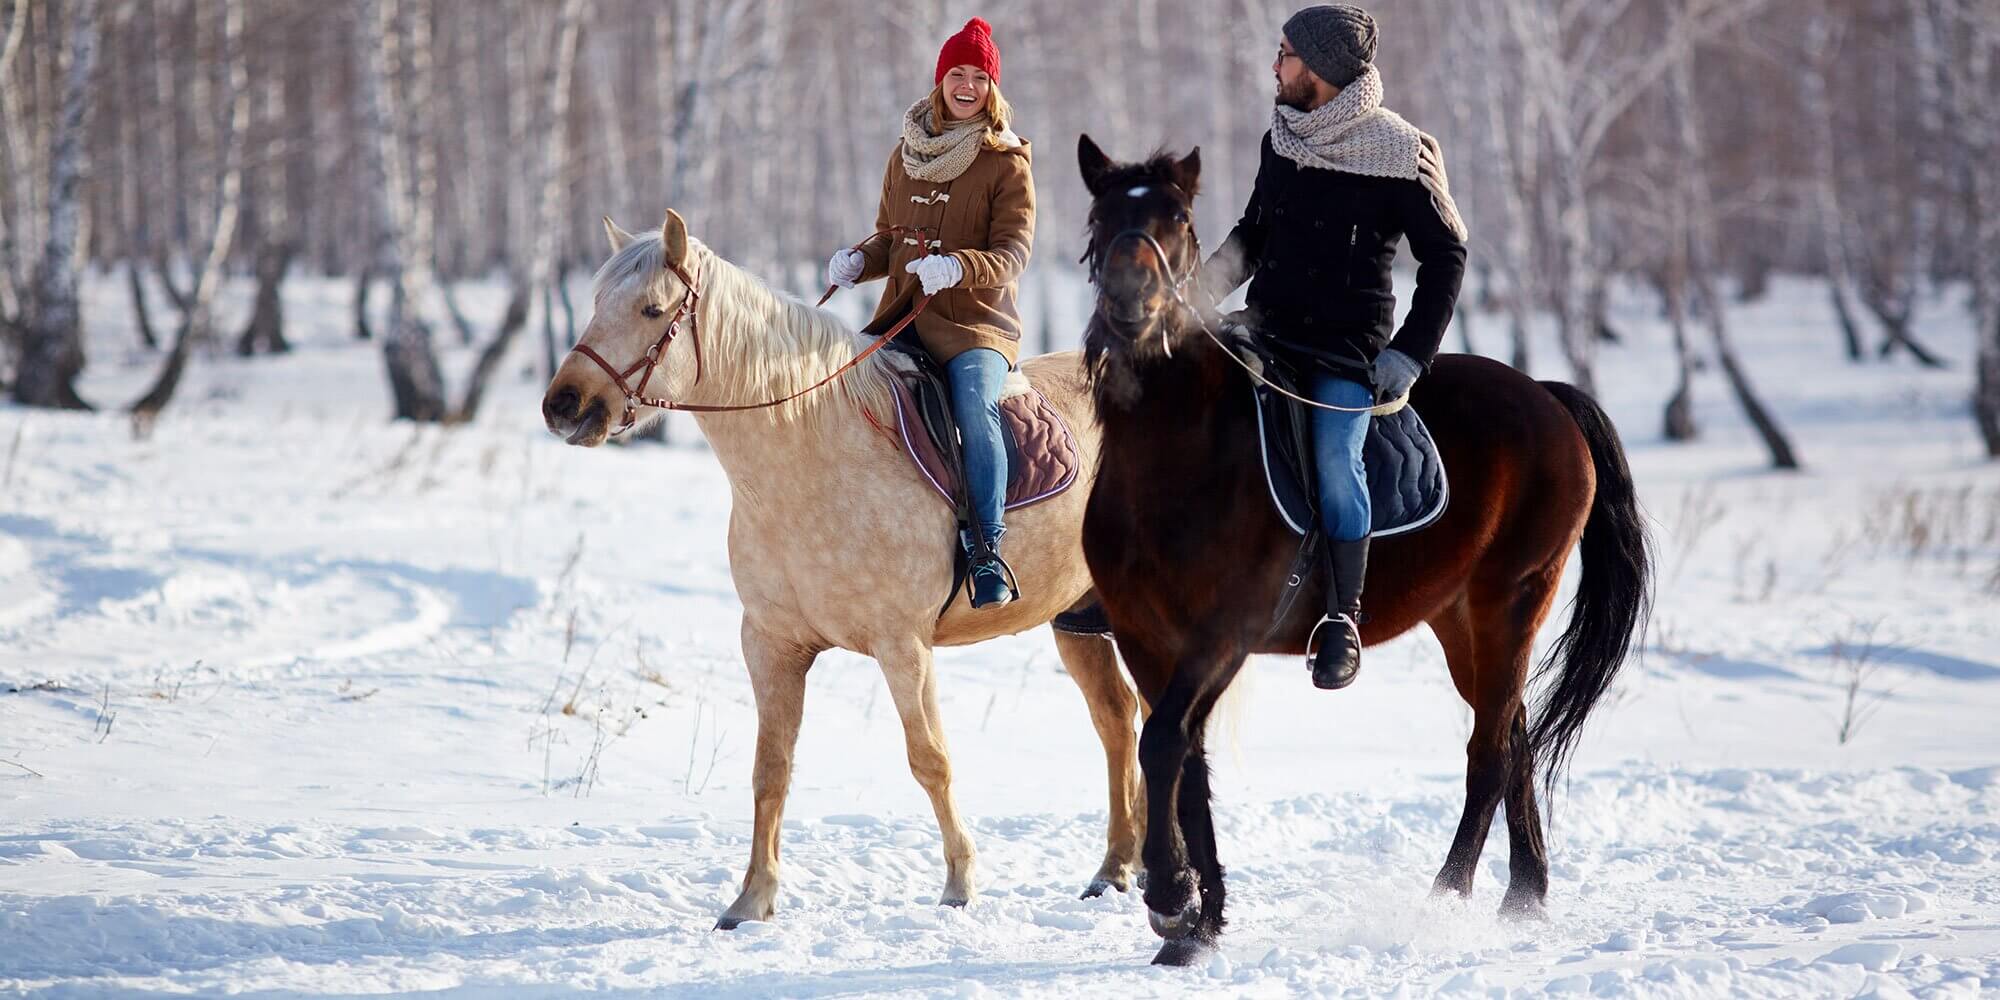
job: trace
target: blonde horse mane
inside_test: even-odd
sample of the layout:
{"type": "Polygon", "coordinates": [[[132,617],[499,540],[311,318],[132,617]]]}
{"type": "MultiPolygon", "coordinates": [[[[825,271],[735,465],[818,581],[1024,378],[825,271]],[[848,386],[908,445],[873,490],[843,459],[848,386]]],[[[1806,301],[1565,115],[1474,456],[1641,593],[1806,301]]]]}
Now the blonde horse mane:
{"type": "MultiPolygon", "coordinates": [[[[733,264],[690,236],[687,269],[701,289],[698,320],[704,383],[729,386],[722,398],[706,401],[746,405],[779,398],[818,382],[855,357],[871,341],[848,327],[834,315],[778,290],[733,264]]],[[[794,401],[763,411],[783,423],[830,412],[820,404],[835,396],[886,417],[893,405],[888,370],[894,363],[892,351],[877,352],[833,382],[794,401]]],[[[659,231],[637,235],[605,261],[593,277],[593,299],[612,289],[669,301],[664,248],[659,231]]]]}

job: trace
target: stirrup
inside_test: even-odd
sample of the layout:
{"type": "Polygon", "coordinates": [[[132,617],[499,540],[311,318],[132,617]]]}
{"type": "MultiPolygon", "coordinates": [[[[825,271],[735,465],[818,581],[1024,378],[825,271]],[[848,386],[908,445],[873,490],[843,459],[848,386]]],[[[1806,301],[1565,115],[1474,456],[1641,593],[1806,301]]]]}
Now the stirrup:
{"type": "Polygon", "coordinates": [[[992,564],[997,564],[997,569],[988,566],[986,558],[981,560],[968,569],[968,601],[974,609],[1002,606],[1019,600],[1021,596],[1017,577],[1007,561],[993,549],[989,557],[992,564]],[[998,576],[1006,588],[1005,594],[998,599],[982,602],[977,600],[978,579],[983,573],[998,576]]]}
{"type": "MultiPolygon", "coordinates": [[[[1358,676],[1362,646],[1359,631],[1359,619],[1365,617],[1358,613],[1352,614],[1342,613],[1338,615],[1323,615],[1309,634],[1307,642],[1306,664],[1316,687],[1327,690],[1337,690],[1349,686],[1358,676]],[[1322,628],[1329,624],[1346,629],[1352,638],[1353,660],[1352,669],[1344,672],[1344,676],[1334,675],[1327,678],[1329,683],[1321,683],[1321,670],[1327,666],[1318,662],[1324,651],[1324,643],[1315,643],[1322,628]]],[[[1342,635],[1341,641],[1346,642],[1348,637],[1342,635]]]]}
{"type": "Polygon", "coordinates": [[[1337,616],[1323,614],[1309,633],[1306,645],[1306,657],[1309,663],[1314,659],[1320,647],[1315,642],[1321,629],[1330,624],[1338,625],[1343,623],[1353,629],[1358,640],[1358,627],[1364,616],[1358,615],[1351,617],[1344,613],[1337,616]]]}

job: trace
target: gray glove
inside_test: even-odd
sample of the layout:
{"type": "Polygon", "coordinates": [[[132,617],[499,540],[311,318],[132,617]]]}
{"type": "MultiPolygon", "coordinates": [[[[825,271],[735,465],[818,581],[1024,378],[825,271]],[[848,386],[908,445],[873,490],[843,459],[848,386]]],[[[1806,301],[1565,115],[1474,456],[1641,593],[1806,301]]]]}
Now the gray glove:
{"type": "Polygon", "coordinates": [[[1248,366],[1254,374],[1263,375],[1265,367],[1262,354],[1256,341],[1256,335],[1250,325],[1250,314],[1248,310],[1236,310],[1218,318],[1217,325],[1222,342],[1248,366]]]}
{"type": "Polygon", "coordinates": [[[1401,398],[1407,394],[1413,384],[1423,373],[1423,366],[1408,355],[1391,347],[1380,352],[1373,365],[1372,379],[1376,387],[1378,400],[1386,402],[1401,398]]]}

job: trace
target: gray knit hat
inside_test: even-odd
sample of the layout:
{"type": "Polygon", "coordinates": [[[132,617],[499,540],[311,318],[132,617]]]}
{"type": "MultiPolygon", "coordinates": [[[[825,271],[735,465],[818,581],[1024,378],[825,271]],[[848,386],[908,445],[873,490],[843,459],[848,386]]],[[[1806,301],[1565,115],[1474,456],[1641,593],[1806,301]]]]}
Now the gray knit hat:
{"type": "Polygon", "coordinates": [[[1282,31],[1309,70],[1331,85],[1345,87],[1364,72],[1373,59],[1377,48],[1377,26],[1371,15],[1361,8],[1346,4],[1321,4],[1299,10],[1287,20],[1282,31]]]}

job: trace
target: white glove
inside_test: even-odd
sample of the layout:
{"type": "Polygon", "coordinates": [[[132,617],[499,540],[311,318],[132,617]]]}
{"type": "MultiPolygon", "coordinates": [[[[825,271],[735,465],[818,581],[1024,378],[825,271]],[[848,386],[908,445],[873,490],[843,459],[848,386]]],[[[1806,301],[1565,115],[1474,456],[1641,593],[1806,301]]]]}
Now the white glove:
{"type": "Polygon", "coordinates": [[[906,271],[917,275],[921,281],[923,294],[933,295],[942,290],[956,285],[963,279],[963,268],[953,256],[939,254],[931,254],[919,258],[906,265],[906,271]]]}
{"type": "Polygon", "coordinates": [[[865,266],[865,257],[859,250],[848,248],[837,252],[830,257],[827,266],[827,273],[829,284],[851,289],[862,274],[865,266]]]}

